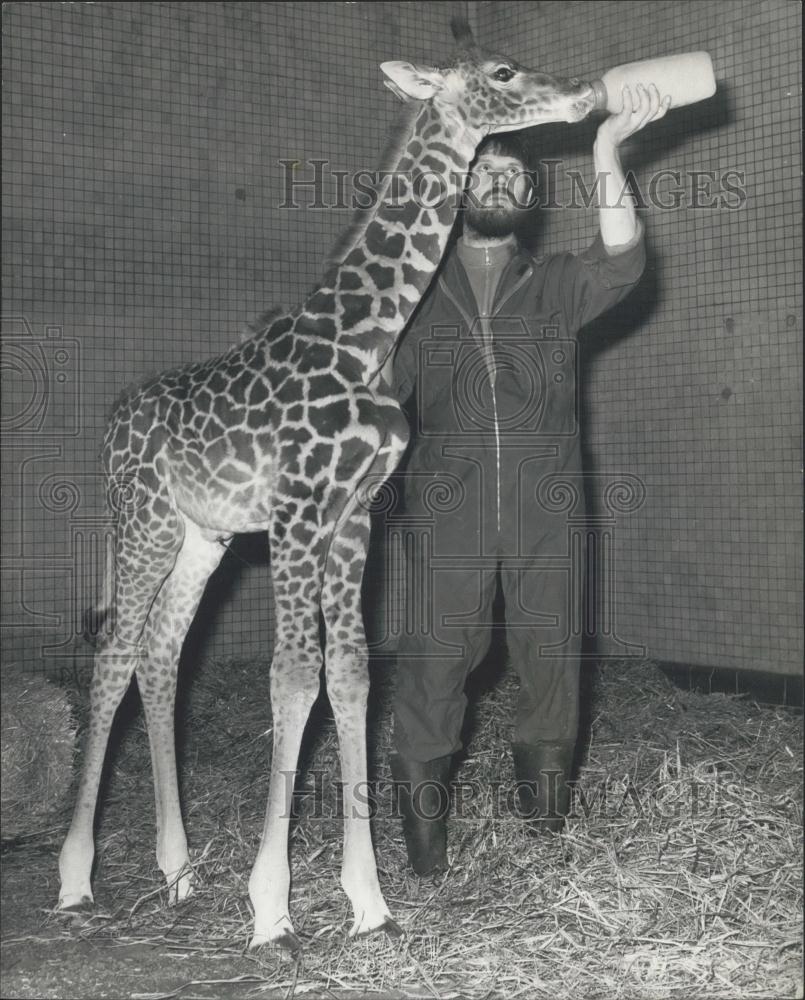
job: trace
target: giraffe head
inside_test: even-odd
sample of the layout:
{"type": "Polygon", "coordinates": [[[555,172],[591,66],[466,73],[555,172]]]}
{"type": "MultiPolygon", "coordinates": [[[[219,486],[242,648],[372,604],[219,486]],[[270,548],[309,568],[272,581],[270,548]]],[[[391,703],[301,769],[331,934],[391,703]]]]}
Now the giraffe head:
{"type": "Polygon", "coordinates": [[[384,84],[403,100],[431,101],[439,109],[458,117],[468,128],[482,136],[490,133],[510,131],[552,122],[578,122],[585,118],[595,106],[595,96],[591,85],[574,79],[566,79],[527,69],[512,59],[481,49],[475,42],[468,23],[456,17],[451,24],[458,45],[455,57],[446,69],[401,62],[384,62],[380,67],[386,77],[384,84]]]}

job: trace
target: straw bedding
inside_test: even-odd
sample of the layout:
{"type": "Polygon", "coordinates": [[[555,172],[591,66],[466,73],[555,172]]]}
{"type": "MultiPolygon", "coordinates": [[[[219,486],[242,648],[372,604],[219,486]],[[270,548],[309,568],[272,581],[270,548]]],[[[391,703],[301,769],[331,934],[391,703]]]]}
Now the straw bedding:
{"type": "Polygon", "coordinates": [[[39,834],[50,825],[67,798],[70,789],[75,751],[75,725],[68,698],[64,691],[39,676],[12,674],[3,678],[2,687],[0,730],[2,770],[0,784],[2,808],[2,836],[4,840],[39,834]]]}
{"type": "Polygon", "coordinates": [[[382,888],[389,906],[408,933],[400,942],[381,936],[349,941],[350,907],[338,884],[342,831],[334,791],[338,773],[336,733],[325,700],[317,705],[303,752],[297,820],[292,827],[292,918],[305,947],[296,960],[268,948],[252,956],[246,950],[251,926],[246,884],[259,839],[267,793],[271,732],[266,664],[250,662],[211,663],[198,671],[180,701],[181,769],[187,825],[200,883],[194,898],[175,910],[167,907],[153,854],[154,822],[147,740],[141,715],[133,715],[115,751],[98,827],[97,913],[79,925],[53,920],[59,933],[103,940],[148,942],[170,951],[218,956],[233,978],[254,976],[255,992],[276,989],[283,994],[462,997],[713,998],[801,996],[802,930],[802,714],[788,709],[762,707],[745,698],[680,691],[651,662],[610,663],[594,672],[574,813],[563,835],[531,836],[508,807],[513,776],[507,748],[517,681],[511,670],[476,699],[466,753],[458,765],[449,845],[452,868],[436,879],[419,879],[407,869],[398,820],[393,819],[388,767],[390,695],[394,671],[382,663],[374,667],[369,729],[370,775],[376,782],[377,815],[373,825],[382,888]]]}

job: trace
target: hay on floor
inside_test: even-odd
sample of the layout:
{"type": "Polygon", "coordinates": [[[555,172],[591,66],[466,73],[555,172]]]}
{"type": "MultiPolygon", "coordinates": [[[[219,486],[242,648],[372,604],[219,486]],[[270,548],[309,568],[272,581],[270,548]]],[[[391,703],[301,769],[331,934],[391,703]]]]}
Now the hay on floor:
{"type": "Polygon", "coordinates": [[[408,932],[402,942],[379,936],[349,941],[350,907],[338,884],[343,832],[335,792],[339,778],[335,725],[324,701],[314,712],[299,777],[298,818],[291,827],[292,917],[306,949],[296,963],[272,949],[247,954],[251,918],[246,885],[259,840],[267,794],[272,732],[266,664],[248,662],[211,664],[198,672],[185,695],[180,756],[186,820],[199,880],[196,896],[179,909],[169,909],[154,858],[154,821],[147,738],[141,716],[134,719],[117,749],[98,827],[97,912],[78,928],[55,921],[50,932],[121,943],[145,941],[177,953],[217,956],[233,976],[256,975],[264,989],[282,989],[286,995],[334,995],[346,990],[381,996],[573,998],[583,996],[628,1000],[802,996],[802,716],[793,710],[760,706],[744,698],[682,691],[650,662],[610,664],[596,674],[572,817],[563,835],[531,836],[506,804],[513,777],[508,745],[519,683],[511,670],[475,701],[467,751],[457,768],[449,836],[450,871],[435,879],[419,879],[407,868],[399,821],[393,818],[388,761],[392,668],[375,665],[369,729],[370,774],[376,781],[377,814],[373,826],[381,885],[391,910],[408,932]]]}
{"type": "Polygon", "coordinates": [[[1,735],[2,777],[0,788],[3,839],[39,834],[52,820],[67,798],[72,779],[76,728],[68,699],[64,691],[40,677],[6,673],[2,681],[1,735]]]}

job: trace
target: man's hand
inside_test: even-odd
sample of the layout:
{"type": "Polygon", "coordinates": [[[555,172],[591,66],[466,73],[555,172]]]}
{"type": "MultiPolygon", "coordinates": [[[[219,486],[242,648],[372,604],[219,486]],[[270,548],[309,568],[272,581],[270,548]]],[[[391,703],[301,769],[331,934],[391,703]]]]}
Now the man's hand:
{"type": "Polygon", "coordinates": [[[598,186],[600,228],[603,241],[607,248],[618,252],[619,248],[630,245],[637,237],[639,230],[632,196],[628,192],[619,153],[619,146],[626,139],[650,123],[663,117],[670,106],[670,96],[661,101],[657,87],[653,84],[647,89],[641,85],[636,86],[637,102],[635,106],[630,88],[623,88],[624,105],[621,112],[604,120],[597,132],[593,153],[596,176],[601,182],[598,186]]]}
{"type": "Polygon", "coordinates": [[[670,95],[661,100],[656,85],[652,84],[646,89],[641,83],[636,86],[637,100],[636,105],[631,90],[627,85],[623,89],[623,107],[621,112],[605,119],[598,130],[597,139],[608,142],[615,149],[626,139],[650,123],[659,120],[665,115],[671,104],[670,95]]]}

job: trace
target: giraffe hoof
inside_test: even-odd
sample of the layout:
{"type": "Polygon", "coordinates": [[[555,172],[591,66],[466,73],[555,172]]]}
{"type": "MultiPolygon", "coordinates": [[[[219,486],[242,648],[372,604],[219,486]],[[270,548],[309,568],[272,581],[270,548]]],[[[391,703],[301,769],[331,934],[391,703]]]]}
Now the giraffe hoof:
{"type": "Polygon", "coordinates": [[[168,902],[169,906],[175,906],[179,905],[193,897],[195,880],[192,872],[187,872],[176,878],[168,879],[168,902]]]}
{"type": "Polygon", "coordinates": [[[84,894],[80,896],[66,895],[60,898],[57,909],[59,913],[73,914],[88,913],[94,911],[94,900],[92,896],[84,894]]]}
{"type": "Polygon", "coordinates": [[[404,937],[405,933],[401,925],[391,917],[387,917],[383,924],[382,924],[375,930],[384,932],[388,937],[394,939],[404,937]]]}
{"type": "Polygon", "coordinates": [[[293,957],[297,955],[302,949],[302,942],[293,931],[288,930],[284,930],[278,937],[269,937],[265,935],[255,934],[250,943],[249,950],[254,951],[268,945],[289,953],[293,957]]]}
{"type": "Polygon", "coordinates": [[[390,916],[386,916],[382,923],[372,927],[365,927],[363,926],[355,928],[351,931],[349,936],[355,938],[365,938],[371,935],[383,932],[390,938],[395,939],[403,937],[405,933],[402,927],[390,916]]]}

